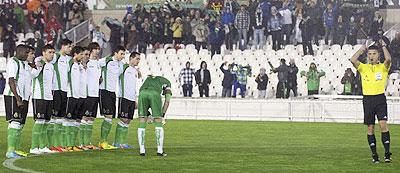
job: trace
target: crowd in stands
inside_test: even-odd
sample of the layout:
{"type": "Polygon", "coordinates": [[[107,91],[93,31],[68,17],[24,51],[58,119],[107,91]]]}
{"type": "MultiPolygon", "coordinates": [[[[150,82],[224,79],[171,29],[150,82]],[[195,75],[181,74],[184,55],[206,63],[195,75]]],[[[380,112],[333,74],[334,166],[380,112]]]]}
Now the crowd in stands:
{"type": "Polygon", "coordinates": [[[171,44],[177,45],[182,44],[195,44],[197,49],[208,48],[212,55],[221,53],[221,45],[225,45],[227,49],[231,50],[235,47],[243,50],[253,46],[257,49],[262,49],[267,40],[271,40],[274,51],[280,49],[289,44],[303,44],[304,50],[304,55],[313,54],[312,44],[320,45],[320,39],[325,45],[340,44],[338,45],[364,43],[367,38],[378,37],[383,25],[383,18],[379,11],[369,8],[350,9],[342,5],[343,1],[331,0],[309,0],[305,1],[297,0],[249,0],[248,5],[240,5],[234,0],[227,0],[223,6],[212,10],[183,8],[178,4],[174,4],[167,0],[164,6],[146,8],[141,4],[137,4],[135,9],[129,6],[121,24],[109,18],[107,24],[111,30],[110,42],[114,44],[123,44],[130,50],[137,50],[142,53],[146,53],[146,48],[150,47],[157,49],[160,45],[171,44]]]}
{"type": "Polygon", "coordinates": [[[28,33],[33,33],[34,36],[23,41],[27,44],[37,48],[39,53],[41,49],[45,44],[49,43],[58,48],[60,39],[65,38],[64,32],[84,21],[87,14],[87,6],[85,1],[81,0],[70,0],[66,1],[58,0],[32,0],[26,5],[26,9],[21,7],[17,2],[10,1],[10,3],[5,3],[0,10],[0,41],[3,42],[3,57],[13,57],[18,39],[17,34],[21,33],[24,35],[28,33]]]}

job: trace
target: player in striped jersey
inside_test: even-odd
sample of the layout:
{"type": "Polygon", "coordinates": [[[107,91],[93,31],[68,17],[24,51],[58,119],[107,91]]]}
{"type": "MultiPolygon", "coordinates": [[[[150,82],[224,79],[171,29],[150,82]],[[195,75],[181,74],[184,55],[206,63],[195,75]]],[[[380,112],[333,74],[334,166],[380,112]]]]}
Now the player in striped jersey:
{"type": "Polygon", "coordinates": [[[140,61],[140,54],[137,52],[131,52],[129,59],[129,64],[123,64],[123,71],[119,78],[119,96],[118,117],[120,121],[117,125],[116,130],[114,146],[119,148],[128,149],[133,147],[128,145],[126,139],[130,122],[133,118],[135,108],[137,103],[136,99],[137,91],[136,86],[137,80],[141,75],[137,68],[140,61]]]}
{"type": "Polygon", "coordinates": [[[112,120],[115,116],[116,110],[116,88],[118,83],[118,79],[122,71],[123,64],[121,61],[125,56],[125,48],[122,46],[117,46],[116,50],[113,52],[113,56],[110,56],[99,60],[99,63],[102,68],[102,82],[100,86],[100,108],[101,114],[105,117],[101,129],[101,140],[100,147],[103,149],[116,149],[116,147],[108,144],[107,139],[112,127],[112,120]]]}
{"type": "Polygon", "coordinates": [[[49,150],[48,139],[47,128],[48,124],[46,122],[50,121],[52,113],[52,100],[53,102],[52,88],[54,72],[54,67],[51,62],[54,56],[55,51],[53,45],[45,45],[42,50],[42,57],[37,57],[35,60],[36,67],[31,69],[31,73],[33,78],[32,91],[33,110],[35,123],[32,130],[32,140],[30,152],[32,154],[52,153],[56,151],[49,150]]]}
{"type": "Polygon", "coordinates": [[[7,131],[7,149],[6,158],[20,158],[25,156],[20,155],[15,152],[19,139],[21,135],[22,123],[22,117],[21,113],[25,106],[23,100],[25,99],[23,93],[25,85],[25,79],[26,73],[22,72],[25,69],[24,62],[27,58],[30,51],[25,45],[18,45],[16,49],[16,56],[11,58],[8,62],[6,70],[7,74],[7,84],[4,91],[4,98],[6,115],[6,119],[9,123],[7,131]]]}
{"type": "Polygon", "coordinates": [[[69,61],[68,70],[68,83],[67,102],[67,106],[66,119],[62,125],[65,126],[66,140],[66,149],[69,151],[80,151],[82,150],[75,146],[76,136],[77,130],[76,132],[75,123],[78,117],[79,112],[78,109],[79,109],[78,104],[80,96],[80,87],[84,87],[79,83],[81,83],[80,79],[81,75],[81,69],[82,67],[80,63],[84,55],[84,49],[79,46],[75,46],[72,51],[73,58],[69,61]]]}
{"type": "Polygon", "coordinates": [[[93,123],[97,115],[98,104],[99,94],[99,87],[100,81],[101,69],[98,62],[99,54],[101,49],[98,43],[93,42],[88,45],[90,55],[89,59],[86,65],[87,79],[86,87],[87,89],[87,98],[85,102],[85,109],[82,121],[81,122],[80,131],[81,139],[83,140],[83,144],[84,148],[89,149],[98,149],[96,146],[92,145],[91,138],[92,137],[93,123]]]}
{"type": "Polygon", "coordinates": [[[55,58],[53,59],[54,69],[55,70],[53,84],[53,114],[52,119],[55,119],[54,132],[54,145],[56,149],[60,152],[65,151],[63,147],[67,146],[66,145],[66,136],[65,131],[66,127],[63,126],[66,110],[67,101],[68,81],[68,63],[71,59],[70,55],[72,48],[72,42],[66,38],[61,41],[61,48],[59,52],[55,54],[55,58]]]}

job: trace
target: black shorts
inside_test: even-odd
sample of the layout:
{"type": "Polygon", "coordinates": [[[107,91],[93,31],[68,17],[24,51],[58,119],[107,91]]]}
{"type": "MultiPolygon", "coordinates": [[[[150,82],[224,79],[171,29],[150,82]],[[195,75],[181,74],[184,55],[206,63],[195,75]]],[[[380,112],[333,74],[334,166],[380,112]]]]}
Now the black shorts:
{"type": "Polygon", "coordinates": [[[57,91],[53,91],[53,114],[54,116],[62,118],[66,116],[67,97],[67,92],[62,91],[60,90],[55,90],[57,91]]]}
{"type": "Polygon", "coordinates": [[[101,115],[112,115],[114,119],[115,116],[116,110],[116,96],[114,92],[112,92],[105,90],[100,90],[100,111],[101,115]]]}
{"type": "Polygon", "coordinates": [[[78,120],[82,120],[83,117],[85,113],[85,106],[86,98],[79,98],[78,101],[78,111],[77,118],[78,120]]]}
{"type": "Polygon", "coordinates": [[[76,120],[78,116],[79,112],[79,99],[71,97],[68,97],[67,102],[67,108],[66,117],[64,118],[76,120]]]}
{"type": "Polygon", "coordinates": [[[377,117],[378,121],[384,120],[386,121],[388,120],[387,105],[386,98],[384,94],[380,94],[382,95],[367,96],[363,96],[363,100],[364,120],[364,124],[368,125],[372,125],[375,124],[375,116],[377,117]]]}
{"type": "Polygon", "coordinates": [[[132,120],[134,115],[135,107],[135,102],[124,98],[119,98],[118,114],[118,118],[126,118],[132,120]]]}
{"type": "Polygon", "coordinates": [[[16,100],[14,96],[4,96],[5,108],[6,116],[6,120],[10,122],[13,121],[20,122],[18,123],[25,124],[28,110],[28,106],[29,102],[27,101],[23,101],[23,106],[18,108],[16,100]]]}
{"type": "Polygon", "coordinates": [[[88,97],[85,102],[85,111],[84,116],[89,117],[91,117],[96,118],[97,114],[98,104],[98,100],[100,100],[96,97],[88,97]]]}
{"type": "Polygon", "coordinates": [[[45,120],[50,121],[52,115],[53,105],[52,101],[40,99],[32,99],[33,104],[33,108],[34,120],[41,119],[45,120]]]}

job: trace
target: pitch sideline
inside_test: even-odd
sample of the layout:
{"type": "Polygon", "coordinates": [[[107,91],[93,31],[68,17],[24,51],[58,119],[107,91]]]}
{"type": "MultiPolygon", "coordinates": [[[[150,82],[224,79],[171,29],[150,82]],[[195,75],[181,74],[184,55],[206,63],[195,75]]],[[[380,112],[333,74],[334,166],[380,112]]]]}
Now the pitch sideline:
{"type": "MultiPolygon", "coordinates": [[[[42,173],[44,172],[40,172],[32,170],[19,167],[14,165],[14,162],[21,159],[25,159],[23,158],[18,158],[14,159],[7,159],[3,162],[3,166],[7,168],[12,170],[17,171],[28,173],[42,173]]],[[[27,156],[30,157],[36,157],[34,156],[27,156]]]]}

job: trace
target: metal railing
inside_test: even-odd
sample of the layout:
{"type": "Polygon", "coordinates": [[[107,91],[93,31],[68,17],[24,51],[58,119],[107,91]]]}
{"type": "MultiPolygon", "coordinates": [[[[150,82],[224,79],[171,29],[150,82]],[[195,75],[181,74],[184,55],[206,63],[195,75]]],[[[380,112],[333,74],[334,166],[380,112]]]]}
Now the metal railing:
{"type": "Polygon", "coordinates": [[[400,23],[399,23],[397,24],[396,24],[388,29],[384,34],[384,36],[385,36],[391,41],[393,40],[398,32],[400,32],[400,23]]]}
{"type": "Polygon", "coordinates": [[[90,24],[90,19],[89,19],[72,28],[65,32],[66,37],[74,43],[72,44],[74,44],[78,43],[87,38],[90,37],[90,32],[89,28],[90,24]]]}

